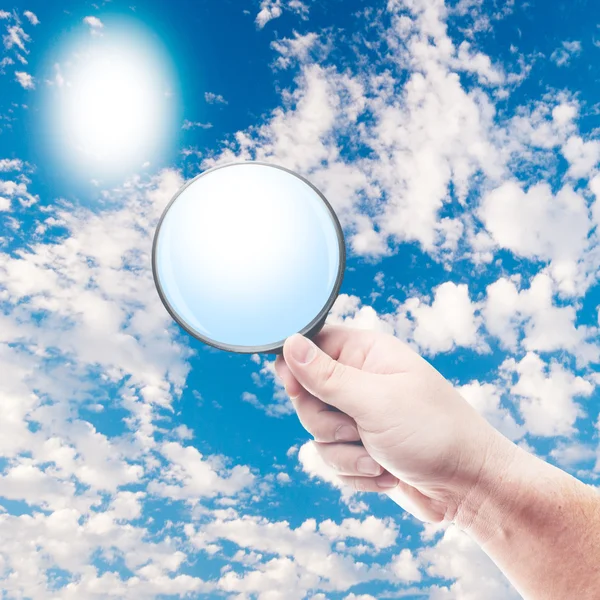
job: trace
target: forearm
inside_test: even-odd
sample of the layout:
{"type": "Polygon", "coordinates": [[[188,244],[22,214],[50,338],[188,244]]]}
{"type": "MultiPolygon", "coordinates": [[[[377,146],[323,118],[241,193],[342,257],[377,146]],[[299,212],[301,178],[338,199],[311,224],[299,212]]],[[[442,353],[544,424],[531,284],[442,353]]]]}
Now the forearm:
{"type": "Polygon", "coordinates": [[[482,472],[479,482],[465,500],[453,521],[473,538],[498,566],[519,592],[527,600],[563,600],[569,598],[596,600],[600,597],[600,493],[557,468],[528,453],[500,436],[495,438],[487,466],[482,472]]]}

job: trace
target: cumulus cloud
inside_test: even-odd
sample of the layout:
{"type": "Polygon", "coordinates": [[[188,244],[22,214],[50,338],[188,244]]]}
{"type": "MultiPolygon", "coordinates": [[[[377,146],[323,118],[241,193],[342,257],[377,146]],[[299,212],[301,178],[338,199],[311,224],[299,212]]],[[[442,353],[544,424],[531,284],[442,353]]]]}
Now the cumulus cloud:
{"type": "Polygon", "coordinates": [[[573,434],[576,420],[586,414],[582,406],[574,398],[579,397],[589,397],[594,390],[594,384],[586,379],[574,375],[554,360],[547,364],[535,353],[529,351],[522,360],[517,361],[513,358],[507,358],[501,367],[505,372],[517,374],[518,380],[510,387],[510,391],[518,400],[519,410],[526,428],[532,435],[548,437],[553,436],[569,436],[573,434]]]}
{"type": "Polygon", "coordinates": [[[580,41],[563,41],[560,47],[553,51],[550,57],[550,60],[560,67],[569,65],[572,58],[581,54],[582,48],[580,41]]]}
{"type": "Polygon", "coordinates": [[[203,459],[202,454],[195,448],[190,446],[186,447],[177,442],[168,442],[162,446],[161,451],[164,457],[168,459],[168,466],[160,481],[153,481],[149,483],[148,490],[159,495],[175,499],[185,499],[194,503],[203,497],[219,494],[235,495],[239,491],[252,484],[254,477],[247,466],[237,465],[228,473],[226,477],[222,477],[210,463],[203,459]]]}
{"type": "Polygon", "coordinates": [[[395,575],[402,581],[411,583],[414,582],[418,582],[421,580],[420,563],[412,553],[410,549],[404,548],[398,555],[394,556],[390,565],[395,575]]]}
{"type": "Polygon", "coordinates": [[[403,303],[399,302],[395,312],[379,313],[371,306],[364,304],[359,297],[340,293],[326,321],[332,324],[343,324],[355,328],[372,330],[394,335],[413,344],[421,352],[432,355],[443,352],[448,352],[461,347],[485,350],[482,339],[478,332],[482,321],[477,303],[471,301],[467,285],[446,282],[433,289],[433,299],[427,300],[416,296],[410,297],[403,303]]]}
{"type": "Polygon", "coordinates": [[[25,72],[20,72],[16,71],[15,74],[15,78],[21,86],[25,89],[34,89],[35,85],[33,76],[25,72]]]}
{"type": "Polygon", "coordinates": [[[280,40],[273,41],[271,44],[272,48],[276,51],[279,56],[275,62],[276,67],[284,69],[289,67],[296,61],[302,62],[306,61],[311,50],[317,46],[322,47],[320,42],[319,35],[313,32],[302,35],[295,31],[293,31],[293,38],[284,38],[280,40]]]}
{"type": "MultiPolygon", "coordinates": [[[[549,184],[544,182],[537,183],[526,190],[516,181],[507,181],[485,195],[479,209],[479,216],[495,242],[498,246],[509,250],[518,256],[550,263],[550,269],[563,292],[573,294],[589,285],[590,273],[585,262],[581,261],[594,242],[588,236],[591,226],[590,217],[585,199],[567,183],[555,195],[549,184]]],[[[596,268],[590,263],[590,270],[596,268]]]]}
{"type": "Polygon", "coordinates": [[[260,10],[256,17],[255,22],[258,28],[262,29],[268,22],[281,16],[284,10],[289,10],[297,14],[306,19],[308,15],[309,8],[306,0],[261,0],[260,10]]]}
{"type": "Polygon", "coordinates": [[[415,326],[412,336],[414,340],[423,351],[430,354],[449,351],[458,346],[469,347],[477,345],[477,335],[480,319],[475,317],[475,306],[470,299],[467,284],[457,285],[451,282],[446,282],[435,289],[433,302],[429,305],[422,303],[417,299],[410,301],[405,305],[408,313],[415,320],[415,326]]]}
{"type": "Polygon", "coordinates": [[[104,27],[104,23],[96,16],[85,16],[83,21],[89,28],[92,35],[101,35],[101,32],[104,27]]]}
{"type": "Polygon", "coordinates": [[[569,443],[561,441],[550,451],[550,455],[558,464],[564,468],[568,468],[585,462],[594,460],[596,457],[596,451],[592,446],[578,442],[569,443]]]}
{"type": "Polygon", "coordinates": [[[298,460],[303,471],[312,479],[325,482],[341,491],[341,498],[349,507],[352,512],[361,512],[367,509],[367,505],[363,502],[355,498],[356,493],[354,489],[347,485],[341,482],[336,473],[330,466],[326,464],[318,453],[314,444],[310,441],[302,445],[298,452],[298,460]]]}
{"type": "Polygon", "coordinates": [[[295,528],[285,521],[271,521],[265,518],[247,515],[239,516],[233,511],[222,513],[200,531],[192,527],[186,529],[193,543],[203,546],[221,540],[232,542],[247,553],[238,556],[242,558],[257,552],[262,556],[266,555],[265,560],[241,574],[226,568],[218,584],[220,590],[242,594],[252,594],[277,600],[305,598],[308,591],[322,589],[337,591],[347,590],[358,583],[378,579],[390,579],[389,571],[382,565],[357,562],[349,555],[332,550],[331,544],[332,540],[359,539],[377,547],[395,538],[395,528],[391,522],[383,522],[373,516],[361,521],[354,519],[345,520],[338,524],[328,520],[322,528],[318,527],[315,519],[308,519],[295,528]],[[375,533],[383,535],[383,541],[379,540],[375,533]]]}
{"type": "Polygon", "coordinates": [[[23,168],[23,161],[19,159],[9,159],[0,159],[0,172],[17,171],[21,171],[23,168]]]}
{"type": "Polygon", "coordinates": [[[418,553],[418,557],[431,576],[453,582],[445,585],[441,584],[430,586],[428,597],[432,600],[468,600],[472,598],[485,598],[491,600],[518,600],[520,596],[488,556],[465,534],[452,525],[443,534],[439,541],[433,545],[425,548],[418,553]]]}
{"type": "Polygon", "coordinates": [[[40,22],[37,16],[32,12],[27,10],[28,11],[24,11],[24,15],[29,21],[34,26],[39,24],[40,22]]]}
{"type": "Polygon", "coordinates": [[[600,161],[600,142],[596,140],[585,141],[579,136],[570,136],[561,151],[569,163],[569,168],[567,174],[577,179],[582,178],[588,178],[594,171],[600,161]]]}
{"type": "Polygon", "coordinates": [[[560,306],[555,297],[557,291],[551,277],[546,273],[541,272],[534,276],[528,289],[519,290],[515,282],[506,278],[501,278],[487,287],[487,295],[482,311],[487,330],[499,339],[506,348],[516,350],[519,342],[525,351],[551,352],[561,350],[566,350],[573,354],[582,365],[600,360],[600,346],[597,340],[597,330],[592,327],[577,324],[577,312],[573,306],[569,305],[560,306]]]}
{"type": "Polygon", "coordinates": [[[205,97],[205,101],[210,104],[220,104],[224,105],[228,104],[227,100],[221,95],[211,92],[205,92],[204,97],[205,97]]]}

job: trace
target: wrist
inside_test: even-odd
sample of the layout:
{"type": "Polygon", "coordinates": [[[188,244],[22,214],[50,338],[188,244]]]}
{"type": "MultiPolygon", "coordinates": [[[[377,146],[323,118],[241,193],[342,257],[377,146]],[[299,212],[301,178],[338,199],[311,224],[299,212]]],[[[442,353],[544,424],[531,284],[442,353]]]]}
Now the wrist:
{"type": "Polygon", "coordinates": [[[527,496],[535,469],[531,461],[536,458],[522,449],[501,434],[494,428],[483,450],[481,464],[475,480],[468,487],[458,503],[450,520],[459,528],[470,536],[482,547],[494,537],[503,536],[512,517],[527,501],[527,496]]]}

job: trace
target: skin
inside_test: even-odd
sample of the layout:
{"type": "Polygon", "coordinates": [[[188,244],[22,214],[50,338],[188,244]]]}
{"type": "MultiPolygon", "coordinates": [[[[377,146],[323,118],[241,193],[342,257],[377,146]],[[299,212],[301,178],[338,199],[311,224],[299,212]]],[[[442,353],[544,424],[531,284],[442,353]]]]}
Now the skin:
{"type": "Polygon", "coordinates": [[[359,491],[384,493],[415,517],[427,522],[450,521],[473,538],[494,561],[524,598],[533,600],[594,599],[600,598],[600,493],[557,468],[524,451],[493,428],[438,371],[399,339],[384,333],[326,324],[312,342],[299,334],[289,337],[274,365],[304,427],[314,437],[316,448],[325,462],[335,470],[340,480],[359,491]],[[305,345],[314,352],[307,363],[296,360],[305,356],[305,345]]]}

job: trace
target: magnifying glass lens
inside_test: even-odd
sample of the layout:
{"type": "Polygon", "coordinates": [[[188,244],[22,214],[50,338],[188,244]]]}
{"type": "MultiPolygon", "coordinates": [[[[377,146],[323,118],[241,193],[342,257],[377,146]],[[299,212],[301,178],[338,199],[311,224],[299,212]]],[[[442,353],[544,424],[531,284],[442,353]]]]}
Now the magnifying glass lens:
{"type": "Polygon", "coordinates": [[[296,332],[305,332],[326,316],[338,293],[345,264],[343,235],[335,214],[323,196],[307,181],[288,170],[272,165],[248,162],[228,165],[206,171],[181,189],[166,209],[157,228],[153,251],[153,272],[161,300],[174,319],[190,334],[210,345],[233,352],[279,352],[286,338],[296,332]]]}

